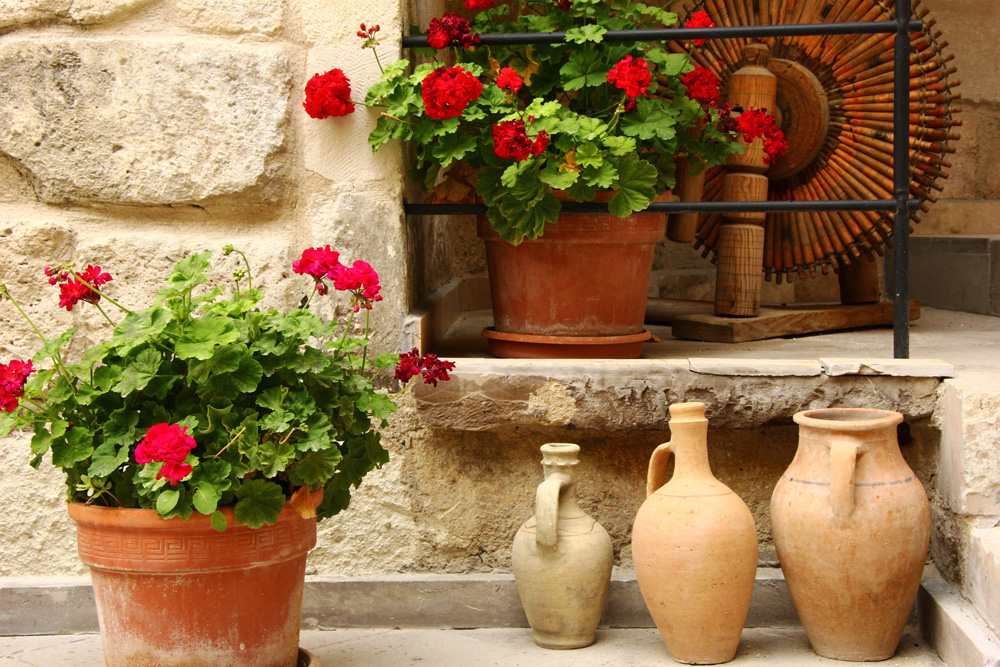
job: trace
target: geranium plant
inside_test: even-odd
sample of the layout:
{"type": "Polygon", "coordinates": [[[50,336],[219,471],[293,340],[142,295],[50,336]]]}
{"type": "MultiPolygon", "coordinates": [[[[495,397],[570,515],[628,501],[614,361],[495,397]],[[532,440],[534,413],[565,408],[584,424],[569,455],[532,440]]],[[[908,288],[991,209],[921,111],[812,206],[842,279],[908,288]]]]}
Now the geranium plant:
{"type": "MultiPolygon", "coordinates": [[[[236,522],[254,527],[273,523],[287,502],[304,498],[305,490],[324,489],[317,518],[329,517],[348,506],[351,491],[369,471],[389,460],[378,430],[396,409],[392,398],[375,387],[372,377],[396,366],[395,377],[404,382],[447,380],[453,364],[430,355],[367,354],[369,311],[382,297],[377,273],[363,260],[346,267],[329,247],[307,249],[292,270],[313,279],[304,307],[286,313],[258,307],[263,295],[253,287],[246,255],[227,246],[223,254],[238,253],[246,267],[234,271],[232,287],[211,286],[209,252],[193,254],[177,262],[151,304],[140,310],[127,308],[108,295],[113,277],[96,265],[77,271],[71,263],[45,269],[49,282],[59,288],[59,305],[67,310],[89,304],[108,319],[108,336],[71,364],[65,351],[77,330],[72,328],[55,338],[45,338],[29,319],[43,346],[31,360],[15,359],[0,365],[0,436],[16,428],[31,429],[31,465],[38,467],[46,455],[66,473],[68,500],[129,508],[152,508],[162,517],[188,517],[195,511],[211,516],[217,530],[226,528],[221,506],[233,505],[236,522]],[[327,282],[350,295],[352,310],[347,326],[324,320],[307,309],[312,297],[329,292],[327,282]],[[365,312],[364,333],[352,336],[355,313],[365,312]]],[[[0,284],[0,298],[27,317],[14,295],[0,284]]]]}
{"type": "MultiPolygon", "coordinates": [[[[475,170],[475,192],[487,206],[489,221],[503,238],[513,243],[542,235],[545,225],[556,221],[560,208],[558,190],[577,202],[593,201],[598,190],[616,191],[608,203],[610,212],[620,217],[642,210],[674,184],[674,157],[688,156],[693,171],[723,163],[728,153],[741,152],[740,137],[749,142],[766,136],[769,159],[781,154],[783,139],[770,114],[763,124],[737,128],[727,106],[719,107],[718,81],[710,71],[693,65],[688,51],[672,52],[663,42],[613,42],[604,38],[609,30],[663,28],[677,23],[677,14],[632,0],[463,0],[465,9],[479,10],[471,21],[451,12],[432,20],[426,32],[431,60],[414,66],[404,59],[383,67],[381,80],[370,87],[362,103],[382,110],[368,141],[375,150],[394,138],[415,144],[414,176],[429,190],[441,183],[457,163],[475,170]],[[567,39],[559,44],[481,45],[479,32],[544,33],[564,30],[567,39]]],[[[349,79],[341,69],[314,76],[306,86],[305,109],[316,119],[354,112],[349,79]]],[[[377,48],[379,25],[358,30],[364,48],[377,48]]],[[[706,12],[695,12],[686,23],[691,27],[714,27],[706,12]]],[[[687,48],[696,48],[705,40],[694,40],[687,48]]]]}

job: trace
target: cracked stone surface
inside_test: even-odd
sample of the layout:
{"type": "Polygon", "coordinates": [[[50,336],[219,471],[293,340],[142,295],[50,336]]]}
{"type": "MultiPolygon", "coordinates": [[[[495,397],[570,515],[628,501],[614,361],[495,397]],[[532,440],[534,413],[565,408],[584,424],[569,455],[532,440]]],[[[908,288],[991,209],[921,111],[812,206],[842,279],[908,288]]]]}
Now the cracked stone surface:
{"type": "Polygon", "coordinates": [[[0,45],[0,150],[15,159],[29,174],[37,197],[46,203],[95,202],[150,205],[196,202],[216,197],[247,192],[278,175],[273,157],[285,142],[290,76],[288,57],[280,48],[261,45],[246,46],[203,39],[61,39],[12,39],[0,45]]]}

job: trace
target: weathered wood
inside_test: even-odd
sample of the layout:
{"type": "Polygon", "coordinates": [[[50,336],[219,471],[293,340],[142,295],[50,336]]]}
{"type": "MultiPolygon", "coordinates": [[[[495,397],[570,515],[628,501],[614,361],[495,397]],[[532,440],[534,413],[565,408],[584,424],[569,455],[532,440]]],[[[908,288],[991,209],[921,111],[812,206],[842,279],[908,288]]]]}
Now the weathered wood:
{"type": "Polygon", "coordinates": [[[841,268],[838,275],[841,303],[845,305],[872,303],[878,302],[881,296],[881,292],[878,275],[877,265],[875,261],[871,261],[866,258],[860,260],[841,268]]]}
{"type": "MultiPolygon", "coordinates": [[[[675,160],[675,175],[676,181],[674,192],[682,202],[701,202],[704,188],[706,174],[705,169],[694,175],[689,174],[690,164],[688,158],[680,157],[675,160]]],[[[696,236],[699,213],[675,213],[669,215],[667,229],[667,238],[673,241],[681,243],[688,243],[693,242],[696,236]]]]}
{"type": "Polygon", "coordinates": [[[783,178],[799,172],[813,162],[826,140],[829,127],[830,112],[826,94],[818,79],[808,68],[794,61],[783,59],[772,59],[767,66],[777,79],[776,118],[778,126],[783,132],[789,147],[785,154],[775,160],[767,172],[769,178],[783,178]]]}
{"type": "Polygon", "coordinates": [[[715,301],[715,314],[720,316],[751,317],[759,314],[764,244],[764,230],[760,225],[740,223],[726,223],[722,228],[717,246],[718,256],[715,301]]]}
{"type": "MultiPolygon", "coordinates": [[[[851,329],[873,326],[891,326],[893,322],[893,302],[884,302],[846,306],[837,305],[798,307],[765,307],[760,310],[760,315],[752,318],[729,318],[703,314],[678,316],[673,319],[672,330],[673,336],[680,339],[727,343],[735,343],[789,336],[851,329]]],[[[920,314],[919,301],[910,300],[910,321],[918,320],[920,314]]]]}
{"type": "MultiPolygon", "coordinates": [[[[758,43],[751,43],[744,48],[741,57],[741,67],[732,74],[728,82],[725,96],[726,100],[733,109],[745,110],[756,109],[774,113],[776,106],[777,78],[768,70],[767,66],[770,56],[770,51],[766,44],[758,43]]],[[[727,156],[727,165],[731,168],[762,173],[768,169],[768,165],[764,162],[763,139],[757,139],[748,145],[740,137],[740,141],[746,150],[742,155],[734,153],[727,156]]]]}
{"type": "MultiPolygon", "coordinates": [[[[723,181],[722,196],[723,201],[754,202],[767,200],[769,181],[767,177],[760,174],[741,172],[731,172],[726,174],[723,181]]],[[[763,224],[767,214],[762,212],[735,211],[723,213],[723,221],[735,223],[748,223],[763,224]]]]}

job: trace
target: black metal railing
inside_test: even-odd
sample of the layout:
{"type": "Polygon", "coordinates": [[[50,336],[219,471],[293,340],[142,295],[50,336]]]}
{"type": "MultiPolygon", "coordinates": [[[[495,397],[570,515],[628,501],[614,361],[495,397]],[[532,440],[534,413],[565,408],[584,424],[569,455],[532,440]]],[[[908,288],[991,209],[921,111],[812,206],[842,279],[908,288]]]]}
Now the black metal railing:
{"type": "MultiPolygon", "coordinates": [[[[687,39],[838,35],[845,34],[895,34],[894,50],[893,145],[893,198],[885,200],[790,201],[744,202],[720,201],[712,202],[654,202],[645,210],[658,213],[721,213],[733,211],[761,212],[828,211],[873,211],[893,213],[894,293],[893,353],[895,358],[909,358],[909,211],[919,208],[921,201],[909,199],[909,102],[910,34],[923,31],[923,21],[912,19],[912,0],[895,0],[896,18],[890,21],[853,22],[788,25],[737,26],[707,28],[684,28],[608,31],[604,36],[604,41],[654,41],[687,39]]],[[[565,32],[545,33],[504,33],[480,34],[481,43],[491,45],[559,43],[565,40],[565,32]]],[[[480,204],[426,204],[404,203],[406,215],[463,215],[485,213],[486,207],[480,204]]],[[[568,213],[598,212],[607,210],[607,204],[564,202],[561,208],[568,213]]],[[[405,49],[427,46],[426,35],[403,36],[402,45],[405,49]]]]}

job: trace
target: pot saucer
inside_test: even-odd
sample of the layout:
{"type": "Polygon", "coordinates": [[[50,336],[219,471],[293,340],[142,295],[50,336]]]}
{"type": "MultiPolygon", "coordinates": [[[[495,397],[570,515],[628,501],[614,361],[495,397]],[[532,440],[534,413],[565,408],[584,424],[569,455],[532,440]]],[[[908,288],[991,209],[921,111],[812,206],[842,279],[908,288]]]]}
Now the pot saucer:
{"type": "Polygon", "coordinates": [[[481,332],[488,339],[490,352],[493,356],[503,358],[543,358],[579,359],[598,358],[623,359],[637,358],[641,355],[643,343],[653,338],[648,330],[635,334],[612,336],[557,336],[522,334],[499,332],[492,327],[488,327],[481,332]]]}
{"type": "Polygon", "coordinates": [[[296,667],[322,667],[322,665],[318,658],[310,652],[299,647],[298,659],[297,660],[296,667]]]}

